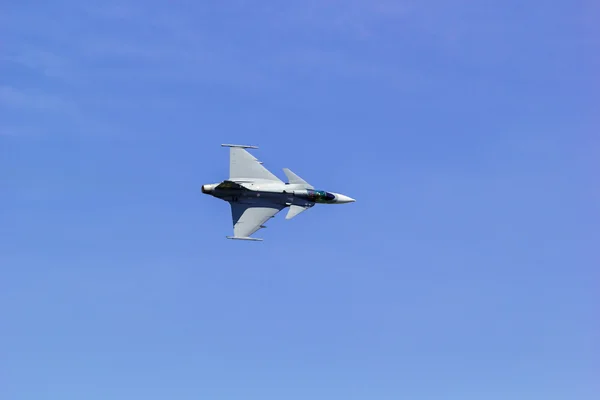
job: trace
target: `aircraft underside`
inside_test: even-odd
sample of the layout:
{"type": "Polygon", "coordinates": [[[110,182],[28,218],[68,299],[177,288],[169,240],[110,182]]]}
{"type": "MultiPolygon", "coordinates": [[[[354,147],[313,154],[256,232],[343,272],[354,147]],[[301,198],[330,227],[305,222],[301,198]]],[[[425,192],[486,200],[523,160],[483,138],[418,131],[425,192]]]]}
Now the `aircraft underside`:
{"type": "Polygon", "coordinates": [[[283,192],[279,193],[245,189],[246,188],[239,189],[231,189],[215,190],[214,196],[231,203],[248,203],[257,204],[261,203],[272,204],[279,204],[287,206],[292,205],[300,205],[304,207],[312,207],[315,203],[301,197],[296,196],[292,193],[287,193],[283,192]]]}
{"type": "Polygon", "coordinates": [[[202,185],[202,192],[229,202],[231,207],[234,235],[226,237],[230,239],[255,240],[263,240],[249,236],[261,228],[265,228],[264,224],[282,210],[290,207],[285,219],[290,219],[318,203],[327,204],[341,204],[355,201],[351,198],[345,195],[318,190],[288,169],[284,167],[284,171],[288,179],[288,184],[282,181],[268,170],[244,148],[256,148],[253,146],[231,145],[221,145],[230,148],[230,178],[217,184],[202,185]]]}

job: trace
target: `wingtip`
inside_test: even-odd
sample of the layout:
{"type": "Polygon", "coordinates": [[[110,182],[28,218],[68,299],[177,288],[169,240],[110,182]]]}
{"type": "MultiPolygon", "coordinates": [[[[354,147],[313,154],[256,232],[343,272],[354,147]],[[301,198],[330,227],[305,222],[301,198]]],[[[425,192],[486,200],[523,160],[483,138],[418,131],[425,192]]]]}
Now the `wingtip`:
{"type": "Polygon", "coordinates": [[[258,149],[258,146],[253,145],[249,145],[231,144],[221,144],[221,147],[232,147],[243,148],[258,149]]]}
{"type": "Polygon", "coordinates": [[[227,236],[226,237],[227,239],[236,240],[255,241],[263,241],[263,239],[261,238],[245,237],[227,236]]]}

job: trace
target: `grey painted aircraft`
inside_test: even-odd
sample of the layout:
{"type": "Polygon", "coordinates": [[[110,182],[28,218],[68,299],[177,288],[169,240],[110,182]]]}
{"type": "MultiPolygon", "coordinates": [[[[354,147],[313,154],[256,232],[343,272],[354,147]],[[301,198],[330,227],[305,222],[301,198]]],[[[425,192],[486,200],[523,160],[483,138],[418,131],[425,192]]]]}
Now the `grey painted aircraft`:
{"type": "Polygon", "coordinates": [[[257,146],[222,144],[221,146],[230,148],[230,168],[229,179],[213,184],[206,184],[202,186],[202,192],[230,203],[231,207],[233,223],[233,235],[226,238],[232,239],[262,241],[262,239],[249,236],[265,226],[266,222],[284,208],[290,207],[285,219],[291,219],[316,204],[342,204],[356,201],[342,194],[317,190],[311,185],[288,169],[283,169],[289,183],[285,183],[267,169],[251,154],[245,148],[252,148],[256,150],[257,146]]]}

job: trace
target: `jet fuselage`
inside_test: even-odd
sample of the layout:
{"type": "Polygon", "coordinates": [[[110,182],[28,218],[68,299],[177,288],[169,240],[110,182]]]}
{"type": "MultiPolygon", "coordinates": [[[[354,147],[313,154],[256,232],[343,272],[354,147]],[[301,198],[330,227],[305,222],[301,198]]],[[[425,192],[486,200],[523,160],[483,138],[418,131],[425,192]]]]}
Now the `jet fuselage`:
{"type": "Polygon", "coordinates": [[[343,204],[353,202],[356,200],[342,194],[305,188],[301,185],[289,184],[282,184],[269,182],[261,183],[255,182],[244,183],[228,181],[227,180],[217,184],[207,184],[202,186],[202,192],[220,199],[231,202],[247,202],[258,203],[262,200],[271,203],[286,205],[312,206],[316,203],[323,204],[343,204]]]}
{"type": "Polygon", "coordinates": [[[316,204],[341,204],[354,202],[356,200],[341,194],[319,190],[315,190],[313,186],[287,168],[282,168],[288,180],[287,184],[264,167],[260,161],[245,149],[257,146],[226,144],[221,145],[230,148],[229,178],[219,183],[202,185],[203,193],[228,202],[231,208],[233,227],[233,236],[225,236],[229,239],[256,241],[263,239],[250,236],[260,229],[266,228],[265,223],[271,218],[284,209],[288,209],[286,221],[311,208],[316,204]]]}

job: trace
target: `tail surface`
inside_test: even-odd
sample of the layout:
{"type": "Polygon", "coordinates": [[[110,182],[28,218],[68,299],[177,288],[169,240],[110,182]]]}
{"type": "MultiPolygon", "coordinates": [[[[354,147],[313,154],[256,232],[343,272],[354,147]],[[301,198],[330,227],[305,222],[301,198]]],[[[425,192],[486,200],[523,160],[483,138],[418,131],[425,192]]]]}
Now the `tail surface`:
{"type": "Polygon", "coordinates": [[[287,168],[283,168],[283,170],[285,174],[288,179],[288,183],[291,184],[300,185],[306,188],[310,189],[314,189],[314,187],[297,175],[287,168]]]}
{"type": "Polygon", "coordinates": [[[311,207],[304,207],[296,205],[291,205],[287,214],[286,217],[288,220],[293,218],[302,212],[306,210],[311,207]]]}

